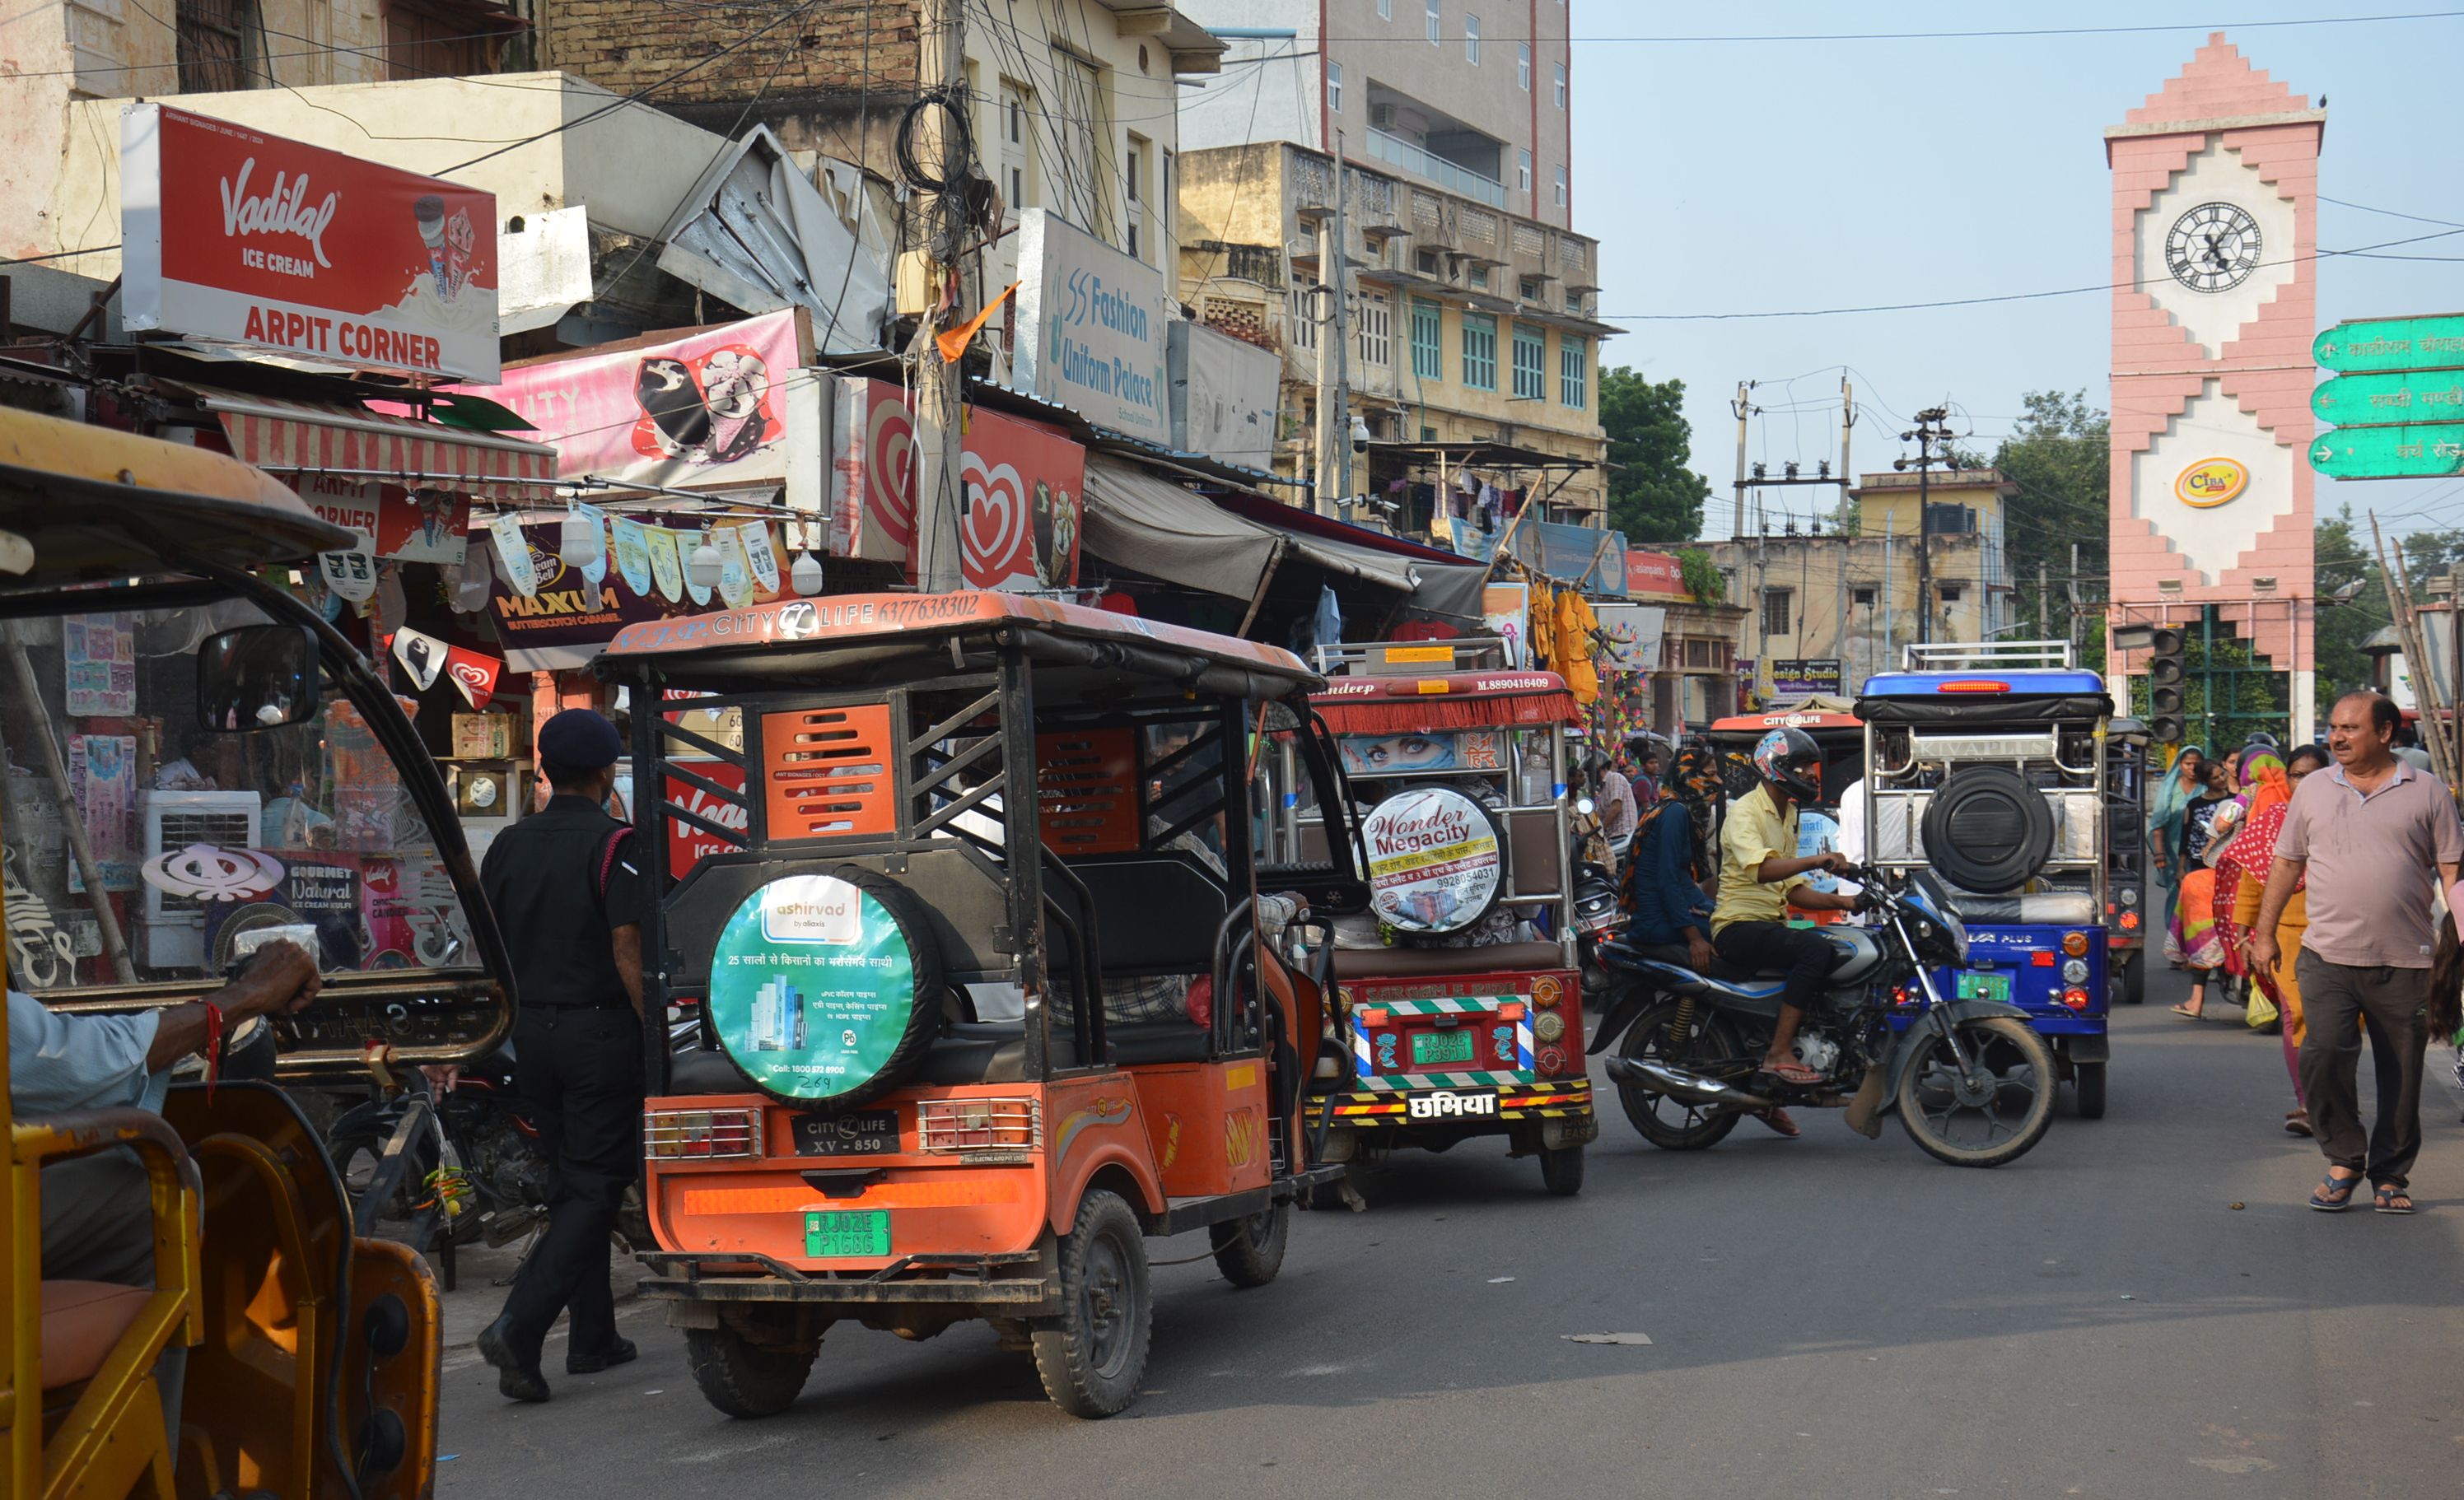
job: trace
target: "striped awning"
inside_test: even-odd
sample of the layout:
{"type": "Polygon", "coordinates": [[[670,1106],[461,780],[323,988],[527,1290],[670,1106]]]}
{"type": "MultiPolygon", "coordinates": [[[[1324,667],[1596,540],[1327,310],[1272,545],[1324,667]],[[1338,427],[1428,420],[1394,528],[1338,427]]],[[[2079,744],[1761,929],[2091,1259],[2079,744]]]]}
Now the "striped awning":
{"type": "Polygon", "coordinates": [[[335,404],[296,401],[188,386],[206,407],[216,415],[238,459],[281,476],[304,473],[380,479],[413,487],[481,491],[497,499],[541,499],[551,495],[559,461],[555,447],[497,434],[461,429],[335,404]]]}

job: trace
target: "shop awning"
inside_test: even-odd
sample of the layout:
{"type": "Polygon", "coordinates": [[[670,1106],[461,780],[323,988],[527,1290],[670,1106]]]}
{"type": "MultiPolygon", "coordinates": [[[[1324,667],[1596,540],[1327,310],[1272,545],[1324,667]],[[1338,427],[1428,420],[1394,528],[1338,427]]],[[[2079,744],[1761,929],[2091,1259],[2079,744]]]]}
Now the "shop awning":
{"type": "Polygon", "coordinates": [[[1086,472],[1085,546],[1095,554],[1155,578],[1231,598],[1251,599],[1278,562],[1295,559],[1408,596],[1420,585],[1416,562],[1345,542],[1287,531],[1233,514],[1204,497],[1124,461],[1090,452],[1086,472]]]}
{"type": "Polygon", "coordinates": [[[541,499],[551,494],[559,459],[555,447],[497,434],[453,428],[339,404],[297,401],[188,386],[204,405],[217,417],[238,459],[277,474],[314,473],[384,480],[413,487],[470,490],[503,499],[541,499]]]}

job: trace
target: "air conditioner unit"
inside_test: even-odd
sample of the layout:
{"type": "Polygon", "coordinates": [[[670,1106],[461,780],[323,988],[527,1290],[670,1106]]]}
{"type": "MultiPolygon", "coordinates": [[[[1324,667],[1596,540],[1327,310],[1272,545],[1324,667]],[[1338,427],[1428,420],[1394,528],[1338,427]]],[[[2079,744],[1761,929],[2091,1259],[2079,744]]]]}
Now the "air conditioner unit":
{"type": "MultiPolygon", "coordinates": [[[[157,792],[146,793],[143,804],[143,856],[149,862],[166,852],[201,843],[238,850],[259,847],[262,796],[256,792],[157,792]]],[[[205,910],[200,899],[169,893],[146,881],[141,931],[144,939],[143,962],[150,967],[196,970],[204,967],[205,910]]]]}
{"type": "Polygon", "coordinates": [[[1396,106],[1390,103],[1373,103],[1370,107],[1370,123],[1373,128],[1383,130],[1390,130],[1394,128],[1396,106]]]}

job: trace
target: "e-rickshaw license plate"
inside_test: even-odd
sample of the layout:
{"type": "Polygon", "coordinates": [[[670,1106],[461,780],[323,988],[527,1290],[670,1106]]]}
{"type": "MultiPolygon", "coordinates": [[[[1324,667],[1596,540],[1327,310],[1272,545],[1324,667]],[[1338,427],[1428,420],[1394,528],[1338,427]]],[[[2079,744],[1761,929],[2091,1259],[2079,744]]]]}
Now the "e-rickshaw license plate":
{"type": "Polygon", "coordinates": [[[2011,975],[1995,972],[1963,971],[1956,975],[1956,999],[1981,999],[2008,1004],[2011,996],[2011,975]]]}
{"type": "Polygon", "coordinates": [[[893,1154],[900,1148],[899,1120],[897,1111],[869,1111],[833,1116],[799,1116],[792,1120],[796,1153],[806,1156],[834,1156],[893,1154]]]}
{"type": "Polygon", "coordinates": [[[865,1210],[807,1210],[803,1216],[806,1258],[885,1257],[891,1255],[890,1212],[886,1209],[865,1210]]]}

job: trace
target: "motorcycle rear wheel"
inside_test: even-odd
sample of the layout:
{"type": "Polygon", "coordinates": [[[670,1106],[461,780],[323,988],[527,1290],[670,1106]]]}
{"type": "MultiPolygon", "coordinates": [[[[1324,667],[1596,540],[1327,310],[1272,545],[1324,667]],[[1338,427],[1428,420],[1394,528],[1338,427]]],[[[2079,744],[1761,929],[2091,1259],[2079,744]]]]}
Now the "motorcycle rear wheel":
{"type": "Polygon", "coordinates": [[[1958,1030],[1992,1079],[1981,1097],[1969,1098],[1962,1086],[1956,1057],[1946,1038],[1929,1033],[1903,1075],[1897,1094],[1899,1117],[1910,1139],[1936,1159],[1954,1165],[1991,1167],[2006,1164],[2032,1150],[2050,1128],[2058,1084],[2054,1057],[2042,1038],[2022,1022],[2007,1017],[1991,1017],[1961,1022],[1958,1030]]]}
{"type": "MultiPolygon", "coordinates": [[[[1626,1036],[1621,1055],[1630,1061],[1654,1060],[1672,1067],[1690,1068],[1699,1060],[1713,1061],[1744,1055],[1742,1044],[1733,1026],[1724,1016],[1698,1012],[1693,1035],[1681,1042],[1670,1036],[1681,1003],[1670,999],[1649,1009],[1636,1022],[1626,1036]]],[[[1719,1142],[1734,1129],[1741,1116],[1732,1111],[1711,1111],[1683,1103],[1622,1080],[1617,1085],[1620,1103],[1633,1125],[1651,1143],[1667,1150],[1704,1150],[1719,1142]]]]}

